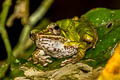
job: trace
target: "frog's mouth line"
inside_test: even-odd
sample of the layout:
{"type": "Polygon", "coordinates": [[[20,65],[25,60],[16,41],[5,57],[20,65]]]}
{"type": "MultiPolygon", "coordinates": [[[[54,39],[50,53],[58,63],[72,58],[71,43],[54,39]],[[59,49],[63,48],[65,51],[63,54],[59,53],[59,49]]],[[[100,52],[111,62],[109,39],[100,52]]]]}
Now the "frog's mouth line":
{"type": "Polygon", "coordinates": [[[42,38],[46,38],[55,40],[59,40],[63,42],[68,40],[64,37],[59,35],[56,35],[50,31],[48,30],[50,29],[47,29],[40,32],[31,31],[33,32],[31,32],[30,37],[32,40],[36,40],[42,38]]]}
{"type": "Polygon", "coordinates": [[[39,35],[36,35],[37,40],[38,39],[45,38],[53,40],[57,40],[62,42],[66,42],[67,40],[67,39],[61,36],[55,35],[43,35],[45,34],[41,35],[37,34],[39,35]]]}

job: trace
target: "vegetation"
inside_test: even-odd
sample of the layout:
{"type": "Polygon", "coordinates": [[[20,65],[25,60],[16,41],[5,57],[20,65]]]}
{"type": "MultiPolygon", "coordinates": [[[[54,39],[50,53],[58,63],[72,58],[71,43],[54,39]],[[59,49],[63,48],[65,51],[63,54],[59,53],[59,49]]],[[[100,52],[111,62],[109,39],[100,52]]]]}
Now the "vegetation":
{"type": "MultiPolygon", "coordinates": [[[[50,7],[53,2],[53,0],[43,0],[41,4],[35,12],[30,15],[29,14],[29,0],[17,0],[15,7],[14,13],[8,18],[7,18],[9,10],[12,4],[12,0],[5,0],[3,3],[2,10],[0,14],[0,33],[4,43],[8,56],[7,61],[6,59],[2,65],[1,63],[0,72],[0,79],[8,80],[20,76],[25,76],[25,71],[21,69],[20,70],[21,66],[25,68],[34,68],[39,71],[40,70],[45,71],[49,71],[50,75],[51,74],[50,70],[54,70],[58,69],[58,71],[61,70],[63,70],[64,66],[62,69],[60,66],[60,62],[65,59],[53,59],[53,63],[52,63],[47,67],[43,67],[42,65],[38,64],[39,65],[34,65],[33,62],[29,61],[29,63],[27,60],[28,58],[32,53],[35,48],[34,44],[32,44],[32,42],[29,38],[29,33],[33,26],[36,26],[35,24],[39,22],[37,21],[40,21],[40,25],[37,25],[37,29],[43,29],[50,23],[48,19],[44,19],[44,17],[43,17],[47,11],[50,7]],[[16,18],[21,18],[21,22],[23,26],[17,45],[16,45],[13,50],[11,47],[11,43],[10,43],[7,31],[5,27],[8,26],[12,26],[13,20],[16,18]],[[24,9],[25,7],[25,11],[24,9]]],[[[92,66],[93,69],[95,69],[99,67],[104,67],[108,60],[112,55],[115,47],[115,45],[117,45],[120,40],[120,10],[112,10],[104,8],[97,8],[89,11],[85,14],[81,16],[83,16],[87,18],[89,22],[90,23],[94,26],[98,35],[98,40],[95,48],[94,48],[87,50],[86,55],[80,62],[81,63],[88,67],[89,66],[90,71],[92,66]]],[[[74,64],[76,65],[71,65],[74,66],[79,64],[74,64]]]]}

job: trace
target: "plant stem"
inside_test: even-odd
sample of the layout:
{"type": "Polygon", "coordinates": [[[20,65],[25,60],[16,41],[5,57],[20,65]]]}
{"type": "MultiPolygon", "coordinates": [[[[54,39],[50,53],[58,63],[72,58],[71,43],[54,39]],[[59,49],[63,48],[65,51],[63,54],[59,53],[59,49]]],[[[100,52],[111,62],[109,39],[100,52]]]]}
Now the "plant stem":
{"type": "Polygon", "coordinates": [[[28,24],[25,25],[21,33],[18,43],[14,49],[13,53],[15,57],[16,56],[17,57],[20,53],[24,51],[24,47],[23,47],[29,38],[29,33],[33,25],[34,26],[41,18],[42,20],[42,18],[45,14],[53,2],[55,0],[43,0],[42,5],[41,4],[39,8],[38,6],[38,8],[30,17],[28,21],[28,24]]]}
{"type": "Polygon", "coordinates": [[[3,4],[3,7],[2,11],[0,15],[0,30],[3,41],[5,45],[6,50],[8,55],[8,61],[11,62],[12,56],[12,50],[10,42],[8,38],[8,36],[7,32],[5,28],[5,23],[8,13],[9,9],[11,5],[11,1],[13,0],[5,0],[3,4]]]}
{"type": "Polygon", "coordinates": [[[43,0],[43,2],[42,2],[40,7],[38,7],[38,9],[31,15],[29,19],[29,23],[32,25],[36,25],[34,24],[39,21],[41,18],[42,20],[42,18],[48,10],[53,2],[55,0],[43,0]]]}

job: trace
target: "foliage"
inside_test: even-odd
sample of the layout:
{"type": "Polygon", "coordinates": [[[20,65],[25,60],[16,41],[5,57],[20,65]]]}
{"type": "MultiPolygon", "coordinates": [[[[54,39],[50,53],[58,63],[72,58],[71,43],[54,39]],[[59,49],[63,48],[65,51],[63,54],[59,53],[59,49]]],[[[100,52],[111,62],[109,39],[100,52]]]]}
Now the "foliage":
{"type": "MultiPolygon", "coordinates": [[[[53,59],[54,62],[47,67],[44,67],[39,64],[37,65],[35,65],[31,62],[27,62],[27,60],[25,59],[18,59],[18,56],[25,56],[24,52],[25,53],[32,53],[33,49],[35,48],[34,46],[28,37],[31,29],[32,29],[32,26],[36,26],[35,25],[39,20],[43,19],[43,17],[52,3],[54,1],[52,0],[43,0],[43,1],[39,8],[29,17],[28,18],[28,13],[24,13],[27,14],[27,21],[29,22],[26,22],[22,25],[24,26],[22,31],[18,42],[14,49],[12,50],[11,46],[5,26],[9,9],[11,5],[12,0],[5,0],[3,4],[3,9],[0,15],[0,30],[1,36],[4,42],[8,56],[8,58],[0,68],[0,79],[8,79],[8,77],[10,78],[14,78],[14,77],[23,75],[23,71],[19,70],[20,66],[23,65],[27,66],[28,67],[34,67],[38,69],[45,70],[50,70],[58,68],[60,68],[60,62],[64,59],[53,59]],[[7,73],[9,74],[7,78],[5,78],[6,74],[7,73]]],[[[88,50],[84,59],[79,62],[81,62],[85,63],[95,68],[99,66],[104,66],[109,58],[112,56],[111,52],[114,48],[114,47],[120,40],[120,10],[112,10],[104,8],[96,8],[87,12],[86,14],[82,15],[83,16],[87,18],[90,23],[94,26],[98,35],[98,41],[95,48],[91,49],[88,50]]],[[[49,21],[45,19],[40,23],[44,25],[38,25],[44,27],[39,27],[39,29],[41,29],[45,28],[44,26],[48,25],[49,21]]],[[[20,17],[23,18],[24,18],[24,16],[20,17]]],[[[28,1],[30,0],[26,0],[24,1],[28,1]]],[[[28,8],[28,7],[29,6],[25,7],[28,8]]],[[[27,56],[26,58],[28,58],[27,56]]]]}
{"type": "MultiPolygon", "coordinates": [[[[7,20],[7,16],[9,11],[10,5],[11,7],[12,0],[5,0],[3,3],[3,7],[2,11],[0,15],[0,30],[1,36],[5,45],[8,56],[7,60],[4,63],[0,68],[0,79],[4,77],[5,77],[6,73],[10,72],[11,74],[15,74],[16,72],[19,73],[18,67],[16,68],[15,68],[15,64],[19,64],[17,63],[15,62],[18,61],[16,58],[17,57],[24,54],[28,49],[30,50],[32,50],[28,48],[30,48],[32,44],[30,43],[32,43],[29,38],[29,33],[32,28],[32,26],[34,26],[38,21],[42,19],[45,14],[53,2],[53,0],[43,0],[42,4],[41,4],[35,12],[28,18],[28,12],[27,13],[29,5],[27,4],[29,4],[29,0],[18,0],[16,1],[16,5],[14,13],[14,15],[11,15],[10,19],[8,19],[8,23],[12,22],[11,23],[10,25],[12,25],[13,21],[12,23],[13,19],[20,17],[21,19],[22,17],[22,21],[26,20],[27,18],[27,22],[21,22],[25,24],[22,25],[24,26],[22,31],[18,42],[14,49],[12,50],[11,46],[5,26],[7,20]],[[15,69],[15,73],[12,72],[13,69],[14,71],[14,67],[15,69]],[[18,13],[19,13],[22,12],[19,16],[18,13]],[[27,15],[27,16],[23,16],[23,14],[27,15]]],[[[46,25],[48,22],[49,21],[46,21],[46,25]]],[[[19,62],[20,65],[21,63],[19,62]]]]}

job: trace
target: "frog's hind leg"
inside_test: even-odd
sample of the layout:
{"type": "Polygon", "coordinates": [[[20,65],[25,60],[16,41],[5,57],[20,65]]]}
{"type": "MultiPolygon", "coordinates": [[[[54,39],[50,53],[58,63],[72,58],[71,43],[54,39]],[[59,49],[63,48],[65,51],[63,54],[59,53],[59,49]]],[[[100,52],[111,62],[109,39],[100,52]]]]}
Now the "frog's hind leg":
{"type": "Polygon", "coordinates": [[[78,46],[78,51],[77,54],[73,55],[72,58],[67,59],[63,61],[62,60],[61,66],[63,66],[70,63],[75,63],[81,60],[85,55],[86,47],[86,43],[82,42],[77,43],[79,42],[69,42],[71,43],[66,43],[68,46],[68,44],[73,46],[77,46],[76,47],[78,46]]]}
{"type": "Polygon", "coordinates": [[[36,64],[40,63],[44,66],[46,66],[53,61],[50,60],[51,57],[50,56],[45,54],[45,52],[41,49],[36,49],[33,53],[32,59],[35,65],[36,64]]]}
{"type": "Polygon", "coordinates": [[[77,55],[73,55],[72,58],[67,59],[63,61],[62,60],[61,66],[65,66],[66,64],[73,63],[73,64],[81,60],[85,55],[85,50],[81,49],[79,49],[77,55]]]}

